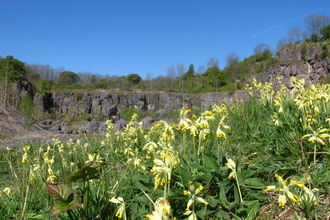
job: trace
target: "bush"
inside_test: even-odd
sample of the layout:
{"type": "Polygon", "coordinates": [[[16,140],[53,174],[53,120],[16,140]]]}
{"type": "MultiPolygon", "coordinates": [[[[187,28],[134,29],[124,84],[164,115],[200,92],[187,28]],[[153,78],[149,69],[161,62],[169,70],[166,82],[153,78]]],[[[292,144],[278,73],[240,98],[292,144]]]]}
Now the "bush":
{"type": "Polygon", "coordinates": [[[68,85],[68,89],[83,89],[83,86],[80,84],[73,84],[69,86],[68,85]]]}
{"type": "Polygon", "coordinates": [[[322,55],[324,58],[328,56],[329,56],[329,50],[327,44],[324,44],[322,50],[322,55]]]}
{"type": "Polygon", "coordinates": [[[41,93],[43,93],[43,94],[51,91],[52,83],[52,81],[50,80],[44,79],[46,80],[41,80],[39,85],[40,87],[41,93]]]}
{"type": "Polygon", "coordinates": [[[316,34],[312,34],[310,38],[311,42],[318,42],[319,40],[319,38],[317,34],[315,33],[316,34]]]}
{"type": "Polygon", "coordinates": [[[31,118],[33,117],[34,110],[35,106],[31,97],[27,95],[25,95],[20,102],[20,109],[22,113],[31,118]]]}
{"type": "Polygon", "coordinates": [[[302,56],[301,55],[302,60],[306,60],[307,48],[306,44],[304,44],[304,45],[301,52],[302,56]]]}
{"type": "Polygon", "coordinates": [[[129,108],[125,105],[124,105],[120,107],[121,114],[120,115],[121,118],[127,121],[131,120],[132,115],[135,113],[140,117],[142,113],[141,112],[141,111],[135,108],[129,108]]]}

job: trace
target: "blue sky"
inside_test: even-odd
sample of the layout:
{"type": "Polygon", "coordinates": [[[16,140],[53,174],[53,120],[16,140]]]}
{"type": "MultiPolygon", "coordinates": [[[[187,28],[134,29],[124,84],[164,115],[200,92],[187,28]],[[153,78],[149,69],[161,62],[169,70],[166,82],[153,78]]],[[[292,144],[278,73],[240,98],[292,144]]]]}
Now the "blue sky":
{"type": "Polygon", "coordinates": [[[304,29],[304,20],[309,13],[319,13],[330,16],[330,2],[323,0],[301,0],[297,1],[281,0],[134,0],[0,0],[0,57],[12,55],[16,58],[29,64],[48,64],[54,68],[63,66],[67,70],[75,72],[90,72],[103,75],[107,74],[122,76],[137,72],[143,79],[149,71],[153,77],[166,74],[169,66],[183,63],[187,71],[190,64],[194,64],[196,72],[200,65],[206,65],[207,61],[212,57],[220,60],[220,69],[224,68],[227,55],[232,52],[237,53],[242,59],[253,54],[253,49],[260,43],[269,44],[274,50],[280,38],[285,37],[288,31],[299,24],[304,29]]]}

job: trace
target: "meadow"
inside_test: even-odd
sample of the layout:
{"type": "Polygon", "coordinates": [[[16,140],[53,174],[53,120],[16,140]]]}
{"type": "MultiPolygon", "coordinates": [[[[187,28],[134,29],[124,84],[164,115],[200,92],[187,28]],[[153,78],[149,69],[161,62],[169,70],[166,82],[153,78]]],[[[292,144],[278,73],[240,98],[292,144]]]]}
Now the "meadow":
{"type": "Polygon", "coordinates": [[[108,132],[101,138],[90,138],[63,143],[54,137],[54,144],[41,145],[32,143],[20,148],[0,149],[0,219],[147,219],[155,220],[184,219],[192,220],[197,219],[328,219],[330,215],[330,150],[329,146],[330,130],[330,88],[329,84],[305,86],[304,80],[292,79],[293,89],[288,90],[278,77],[277,90],[273,89],[274,85],[268,83],[262,84],[255,81],[247,87],[251,92],[251,100],[230,105],[219,103],[204,111],[197,107],[190,109],[178,109],[178,119],[171,121],[159,121],[150,128],[144,129],[137,114],[133,114],[131,120],[123,130],[112,131],[114,124],[107,120],[108,132]]]}

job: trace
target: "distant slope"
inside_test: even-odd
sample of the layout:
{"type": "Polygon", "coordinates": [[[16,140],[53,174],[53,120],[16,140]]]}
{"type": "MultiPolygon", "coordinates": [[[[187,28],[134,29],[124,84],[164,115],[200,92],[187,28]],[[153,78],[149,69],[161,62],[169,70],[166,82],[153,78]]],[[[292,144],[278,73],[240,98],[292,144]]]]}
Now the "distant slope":
{"type": "Polygon", "coordinates": [[[30,125],[29,127],[28,123],[31,122],[17,109],[16,108],[9,105],[6,108],[4,99],[0,97],[0,131],[7,132],[19,132],[32,131],[43,130],[37,125],[30,125]]]}

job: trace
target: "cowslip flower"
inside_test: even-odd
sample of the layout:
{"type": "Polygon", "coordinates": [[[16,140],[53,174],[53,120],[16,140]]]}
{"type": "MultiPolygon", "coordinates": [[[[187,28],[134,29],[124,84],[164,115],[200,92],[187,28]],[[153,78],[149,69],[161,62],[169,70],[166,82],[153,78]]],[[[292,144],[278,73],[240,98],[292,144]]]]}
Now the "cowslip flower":
{"type": "Polygon", "coordinates": [[[23,149],[24,153],[22,157],[22,161],[20,162],[25,163],[29,163],[30,162],[29,158],[28,153],[30,149],[30,145],[26,145],[28,146],[24,146],[23,149]]]}
{"type": "Polygon", "coordinates": [[[316,130],[317,131],[313,130],[310,126],[307,126],[308,129],[312,131],[312,133],[304,135],[302,138],[308,138],[308,142],[309,141],[313,143],[317,142],[318,143],[322,145],[325,145],[324,141],[321,139],[329,138],[330,136],[328,133],[324,133],[327,132],[330,130],[330,129],[325,128],[321,127],[316,130]]]}
{"type": "Polygon", "coordinates": [[[154,190],[157,190],[161,185],[161,187],[165,185],[163,184],[169,184],[171,180],[172,169],[178,164],[178,161],[177,156],[170,152],[167,152],[163,157],[162,159],[154,159],[154,164],[155,164],[151,170],[153,177],[154,175],[155,185],[154,190]]]}
{"type": "Polygon", "coordinates": [[[153,212],[151,214],[147,214],[146,217],[152,220],[169,220],[170,218],[171,211],[171,207],[168,201],[169,200],[164,200],[164,198],[162,197],[156,200],[154,204],[155,211],[151,211],[153,212]]]}
{"type": "Polygon", "coordinates": [[[275,178],[276,178],[279,185],[278,187],[274,186],[267,186],[266,190],[263,190],[265,193],[269,191],[279,192],[280,194],[278,198],[278,205],[281,207],[285,206],[287,199],[289,199],[295,203],[301,200],[300,199],[300,198],[296,192],[297,191],[291,190],[290,190],[289,186],[292,186],[296,184],[296,182],[292,182],[288,185],[286,180],[282,180],[284,179],[280,176],[281,175],[275,174],[275,178]]]}
{"type": "Polygon", "coordinates": [[[122,218],[126,219],[126,211],[124,199],[121,197],[115,198],[113,197],[112,199],[108,199],[110,200],[108,201],[116,204],[119,204],[119,207],[115,215],[118,218],[122,218]]]}
{"type": "Polygon", "coordinates": [[[3,191],[1,193],[7,196],[9,196],[11,193],[11,189],[8,187],[4,187],[3,191]]]}
{"type": "Polygon", "coordinates": [[[47,183],[54,183],[56,178],[56,177],[52,169],[49,167],[47,170],[48,176],[46,180],[47,183]]]}
{"type": "Polygon", "coordinates": [[[114,124],[112,120],[107,120],[104,124],[108,125],[107,126],[107,130],[110,131],[114,128],[114,124]]]}
{"type": "Polygon", "coordinates": [[[227,158],[227,163],[225,164],[228,168],[232,170],[233,171],[229,174],[228,179],[237,179],[236,169],[236,165],[234,161],[233,160],[229,158],[228,160],[227,158]]]}
{"type": "Polygon", "coordinates": [[[222,117],[218,125],[216,132],[216,136],[220,138],[221,137],[225,138],[227,137],[225,133],[221,128],[223,128],[228,130],[232,129],[227,125],[225,125],[224,120],[229,116],[226,115],[222,116],[222,117]]]}
{"type": "Polygon", "coordinates": [[[184,195],[189,197],[190,198],[187,203],[186,210],[187,211],[183,214],[189,216],[188,219],[195,219],[197,220],[197,216],[196,216],[195,212],[190,210],[191,207],[194,207],[195,202],[201,203],[206,205],[207,206],[209,204],[205,199],[200,196],[196,196],[199,195],[204,189],[204,188],[201,184],[200,186],[196,188],[194,184],[191,181],[187,184],[189,184],[189,191],[185,190],[183,192],[184,195]]]}

